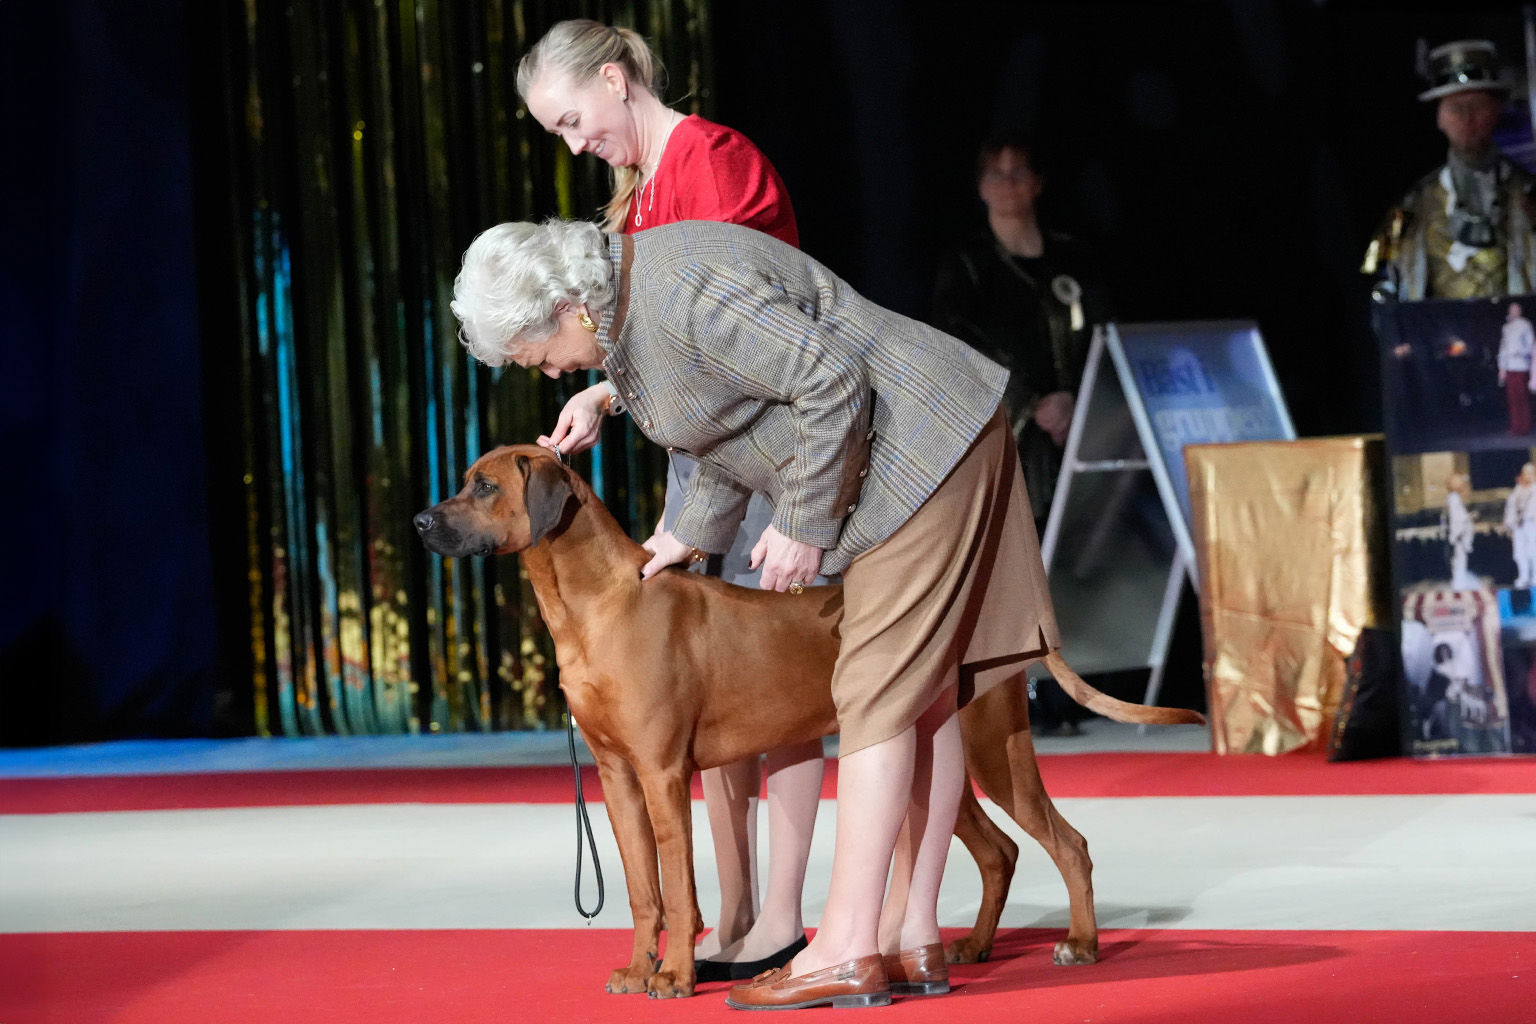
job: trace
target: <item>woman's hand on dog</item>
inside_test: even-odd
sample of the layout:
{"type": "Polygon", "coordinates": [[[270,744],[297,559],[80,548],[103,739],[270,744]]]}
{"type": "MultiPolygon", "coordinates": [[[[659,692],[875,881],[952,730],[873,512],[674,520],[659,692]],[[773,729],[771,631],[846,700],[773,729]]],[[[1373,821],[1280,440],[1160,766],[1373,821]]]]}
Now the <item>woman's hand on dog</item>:
{"type": "Polygon", "coordinates": [[[670,531],[662,529],[658,526],[656,532],[641,545],[654,556],[641,569],[641,580],[648,579],[670,566],[687,562],[691,559],[694,549],[678,540],[670,531]]]}

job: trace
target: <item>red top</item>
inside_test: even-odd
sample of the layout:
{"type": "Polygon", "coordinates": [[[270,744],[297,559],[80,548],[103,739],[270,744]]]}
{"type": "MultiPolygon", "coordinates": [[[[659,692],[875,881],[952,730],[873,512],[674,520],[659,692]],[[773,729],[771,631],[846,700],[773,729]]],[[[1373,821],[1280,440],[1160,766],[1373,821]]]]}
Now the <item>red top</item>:
{"type": "Polygon", "coordinates": [[[705,220],[740,224],[763,232],[798,247],[798,230],[787,190],[772,164],[752,142],[734,130],[691,114],[673,128],[655,172],[633,198],[625,230],[635,232],[683,220],[705,220]]]}

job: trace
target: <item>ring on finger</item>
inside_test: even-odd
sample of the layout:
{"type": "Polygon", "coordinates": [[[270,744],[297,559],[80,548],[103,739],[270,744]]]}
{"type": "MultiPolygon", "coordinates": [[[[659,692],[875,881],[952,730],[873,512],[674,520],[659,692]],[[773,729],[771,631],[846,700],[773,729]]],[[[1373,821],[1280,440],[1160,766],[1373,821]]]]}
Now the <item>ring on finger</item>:
{"type": "Polygon", "coordinates": [[[797,595],[803,593],[805,586],[803,582],[797,580],[791,582],[787,588],[788,593],[797,595]]]}

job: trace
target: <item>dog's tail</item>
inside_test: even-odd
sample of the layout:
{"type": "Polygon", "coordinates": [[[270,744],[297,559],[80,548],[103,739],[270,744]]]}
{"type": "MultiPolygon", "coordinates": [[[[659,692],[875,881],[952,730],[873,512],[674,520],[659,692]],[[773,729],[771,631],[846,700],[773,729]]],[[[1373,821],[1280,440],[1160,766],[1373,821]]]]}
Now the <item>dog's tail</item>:
{"type": "Polygon", "coordinates": [[[1068,695],[1085,708],[1120,722],[1140,724],[1204,724],[1204,716],[1192,710],[1175,708],[1156,707],[1122,701],[1104,694],[1087,683],[1070,667],[1057,651],[1052,651],[1043,658],[1045,666],[1068,695]]]}

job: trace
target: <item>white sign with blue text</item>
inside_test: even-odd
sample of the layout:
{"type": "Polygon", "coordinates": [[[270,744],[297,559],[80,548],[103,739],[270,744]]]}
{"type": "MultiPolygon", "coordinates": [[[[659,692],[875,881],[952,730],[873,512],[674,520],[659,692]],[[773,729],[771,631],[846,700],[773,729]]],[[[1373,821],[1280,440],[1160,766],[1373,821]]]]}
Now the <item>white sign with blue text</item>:
{"type": "Polygon", "coordinates": [[[1107,325],[1105,341],[1119,375],[1180,544],[1189,565],[1196,564],[1189,524],[1192,516],[1183,450],[1186,445],[1266,440],[1294,440],[1296,435],[1256,323],[1245,321],[1107,325]]]}

